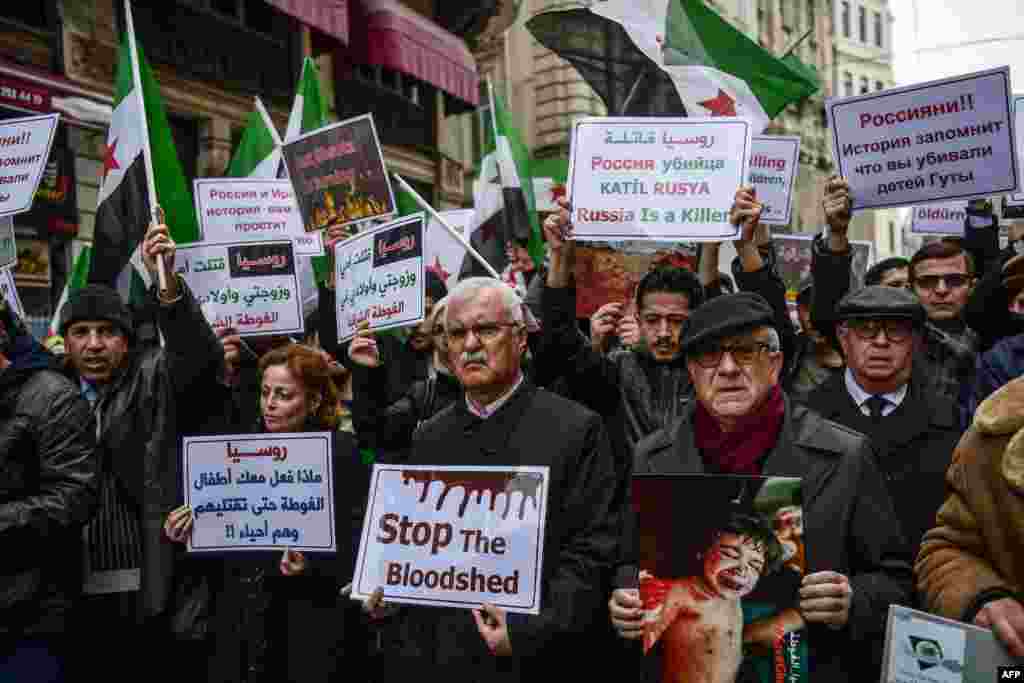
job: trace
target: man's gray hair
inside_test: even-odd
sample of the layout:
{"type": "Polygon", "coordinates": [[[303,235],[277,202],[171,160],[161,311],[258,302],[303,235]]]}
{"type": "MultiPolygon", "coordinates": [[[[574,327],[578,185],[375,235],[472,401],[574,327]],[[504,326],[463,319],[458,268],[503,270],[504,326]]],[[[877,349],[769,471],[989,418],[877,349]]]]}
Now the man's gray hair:
{"type": "Polygon", "coordinates": [[[447,330],[449,322],[449,313],[455,303],[471,299],[486,291],[494,290],[498,291],[509,322],[524,324],[523,301],[512,287],[502,281],[488,277],[471,277],[459,281],[448,294],[447,299],[448,306],[445,312],[444,326],[447,330]]]}

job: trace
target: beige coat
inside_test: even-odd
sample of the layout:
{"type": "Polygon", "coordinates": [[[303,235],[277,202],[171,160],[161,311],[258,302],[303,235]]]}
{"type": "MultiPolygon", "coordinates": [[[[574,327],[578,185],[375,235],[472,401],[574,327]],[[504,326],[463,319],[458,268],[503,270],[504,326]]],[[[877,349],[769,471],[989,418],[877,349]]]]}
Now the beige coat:
{"type": "Polygon", "coordinates": [[[918,587],[927,610],[949,618],[963,619],[981,592],[1001,590],[1019,594],[1024,583],[1024,377],[1009,383],[993,394],[978,408],[972,426],[960,441],[947,474],[947,496],[937,515],[936,526],[925,535],[916,564],[918,587]]]}

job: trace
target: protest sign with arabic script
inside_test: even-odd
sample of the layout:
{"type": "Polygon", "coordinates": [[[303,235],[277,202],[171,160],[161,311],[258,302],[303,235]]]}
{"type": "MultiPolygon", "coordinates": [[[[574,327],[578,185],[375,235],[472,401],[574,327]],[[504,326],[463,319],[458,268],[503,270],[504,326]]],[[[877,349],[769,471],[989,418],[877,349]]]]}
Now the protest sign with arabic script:
{"type": "Polygon", "coordinates": [[[306,233],[295,200],[291,183],[287,180],[236,178],[215,178],[194,180],[194,194],[203,240],[207,244],[215,243],[290,238],[294,242],[296,255],[319,256],[324,254],[321,231],[306,233]]]}
{"type": "Polygon", "coordinates": [[[746,183],[751,152],[752,123],[741,118],[637,118],[586,118],[574,124],[569,173],[575,239],[600,241],[657,240],[721,241],[738,237],[738,229],[729,223],[729,213],[737,188],[746,183]]]}
{"type": "Polygon", "coordinates": [[[791,218],[792,193],[799,166],[800,136],[792,136],[768,135],[770,136],[753,136],[752,141],[752,151],[749,172],[749,182],[755,188],[758,201],[764,205],[760,222],[767,225],[789,225],[791,218]]]}
{"type": "Polygon", "coordinates": [[[376,464],[374,468],[353,583],[353,598],[367,598],[380,587],[386,601],[473,609],[486,602],[511,612],[538,614],[541,607],[541,586],[545,522],[548,501],[549,473],[547,466],[494,467],[408,466],[376,464]]]}
{"type": "Polygon", "coordinates": [[[425,276],[423,240],[425,219],[424,214],[414,214],[361,233],[335,245],[335,284],[339,343],[352,338],[363,321],[369,321],[371,331],[411,325],[424,320],[425,276]]]}
{"type": "Polygon", "coordinates": [[[850,185],[854,209],[893,207],[1014,192],[1019,186],[1011,110],[1009,68],[997,69],[864,95],[828,100],[827,109],[833,140],[833,153],[839,173],[850,185]]]}
{"type": "Polygon", "coordinates": [[[31,207],[40,181],[50,155],[50,151],[58,125],[59,114],[5,120],[0,125],[0,217],[28,211],[31,207]]]}
{"type": "Polygon", "coordinates": [[[386,170],[372,115],[367,114],[312,131],[284,145],[282,151],[306,230],[310,232],[394,215],[396,205],[390,180],[386,170]]]}
{"type": "Polygon", "coordinates": [[[13,274],[10,268],[0,268],[0,293],[3,299],[15,314],[24,321],[25,315],[13,274]]]}
{"type": "Polygon", "coordinates": [[[917,234],[944,235],[963,235],[965,223],[967,219],[967,201],[962,201],[937,204],[932,204],[913,207],[911,219],[911,233],[917,234]]]}
{"type": "Polygon", "coordinates": [[[235,328],[242,336],[257,336],[302,333],[304,329],[301,298],[295,265],[294,248],[292,241],[270,241],[178,246],[175,270],[184,277],[211,325],[235,328]]]}
{"type": "Polygon", "coordinates": [[[332,435],[328,432],[305,432],[289,434],[255,434],[185,437],[183,444],[183,467],[185,502],[192,510],[194,524],[188,547],[190,552],[224,552],[280,549],[286,547],[303,551],[335,552],[337,548],[334,507],[334,486],[332,464],[332,435]]]}

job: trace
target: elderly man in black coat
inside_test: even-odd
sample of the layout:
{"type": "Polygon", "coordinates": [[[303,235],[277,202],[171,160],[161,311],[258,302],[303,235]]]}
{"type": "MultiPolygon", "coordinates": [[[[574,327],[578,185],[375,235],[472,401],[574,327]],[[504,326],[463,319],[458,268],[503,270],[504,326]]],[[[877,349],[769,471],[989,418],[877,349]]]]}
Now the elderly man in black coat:
{"type": "MultiPolygon", "coordinates": [[[[893,514],[888,492],[873,460],[867,439],[791,401],[778,386],[783,361],[772,308],[757,294],[743,293],[713,299],[692,315],[683,343],[696,394],[675,426],[655,433],[638,445],[634,472],[665,474],[726,474],[801,477],[807,564],[796,608],[807,627],[813,677],[833,682],[878,680],[880,669],[881,647],[888,605],[908,602],[913,586],[909,548],[893,514]]],[[[615,590],[609,604],[612,622],[623,637],[635,639],[642,635],[642,607],[632,587],[615,590]]],[[[636,586],[635,561],[631,575],[621,567],[619,576],[636,586]]]]}
{"type": "Polygon", "coordinates": [[[446,323],[449,362],[466,395],[422,425],[415,435],[409,464],[444,466],[545,466],[550,469],[549,500],[544,542],[541,609],[539,616],[508,613],[486,604],[481,610],[416,607],[405,610],[407,641],[403,665],[425,680],[467,681],[540,680],[550,678],[552,663],[561,660],[585,667],[585,640],[594,625],[602,623],[602,606],[607,596],[604,580],[617,553],[619,514],[612,504],[616,485],[608,438],[601,417],[585,408],[530,384],[521,371],[521,360],[527,344],[521,301],[513,289],[491,278],[469,278],[460,282],[449,295],[446,323]]]}
{"type": "Polygon", "coordinates": [[[908,290],[886,286],[869,286],[845,297],[837,308],[838,336],[847,364],[846,372],[836,376],[810,394],[808,404],[827,418],[868,436],[875,451],[877,463],[885,478],[899,518],[915,555],[924,533],[934,526],[936,514],[945,499],[945,475],[960,437],[955,404],[947,398],[927,389],[927,378],[921,377],[921,366],[914,370],[913,356],[921,347],[926,314],[923,305],[908,290]]]}

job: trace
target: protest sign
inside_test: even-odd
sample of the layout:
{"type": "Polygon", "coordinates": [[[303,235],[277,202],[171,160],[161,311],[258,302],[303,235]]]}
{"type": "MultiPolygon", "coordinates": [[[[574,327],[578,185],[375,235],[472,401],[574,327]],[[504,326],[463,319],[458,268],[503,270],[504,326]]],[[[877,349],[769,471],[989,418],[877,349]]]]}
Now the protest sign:
{"type": "Polygon", "coordinates": [[[382,330],[419,323],[424,319],[425,271],[423,254],[424,214],[415,214],[358,234],[335,245],[335,284],[339,343],[346,341],[354,335],[361,322],[369,321],[371,330],[382,330]]]}
{"type": "Polygon", "coordinates": [[[1010,81],[1007,67],[865,95],[829,100],[826,107],[833,138],[833,153],[840,175],[849,182],[854,209],[904,206],[1014,192],[1018,185],[1018,166],[1015,152],[1014,119],[1010,110],[1010,81]]]}
{"type": "Polygon", "coordinates": [[[13,220],[10,216],[6,217],[0,217],[0,268],[4,268],[12,265],[17,262],[17,256],[13,220]]]}
{"type": "MultiPolygon", "coordinates": [[[[426,270],[434,272],[445,284],[450,291],[457,282],[460,269],[467,250],[437,221],[431,218],[425,239],[424,254],[426,270]]],[[[440,212],[441,216],[462,235],[467,238],[475,216],[475,210],[452,210],[440,212]]]]}
{"type": "Polygon", "coordinates": [[[296,138],[282,147],[282,152],[306,231],[311,232],[394,215],[396,206],[390,179],[387,173],[372,115],[367,114],[321,128],[296,138]]]}
{"type": "Polygon", "coordinates": [[[203,240],[207,243],[250,241],[289,238],[294,242],[296,255],[323,255],[322,231],[306,233],[296,204],[291,183],[287,180],[235,178],[215,178],[194,180],[194,195],[203,240]]]}
{"type": "Polygon", "coordinates": [[[632,309],[637,286],[644,275],[652,269],[664,265],[697,272],[697,254],[692,245],[646,241],[618,243],[590,243],[576,247],[574,259],[574,278],[576,285],[576,318],[589,318],[604,304],[614,302],[626,304],[626,314],[636,314],[632,309]]]}
{"type": "Polygon", "coordinates": [[[376,464],[374,468],[353,582],[352,597],[365,599],[381,587],[385,601],[426,605],[477,608],[486,602],[511,612],[538,614],[541,607],[541,585],[548,486],[548,467],[441,467],[386,465],[376,464]]]}
{"type": "Polygon", "coordinates": [[[575,239],[605,241],[628,240],[671,240],[718,241],[737,238],[739,229],[729,223],[729,213],[737,189],[747,181],[751,149],[752,123],[742,118],[585,118],[574,125],[569,175],[575,239]]]}
{"type": "Polygon", "coordinates": [[[210,323],[214,325],[235,328],[242,336],[258,336],[303,333],[304,323],[292,241],[273,241],[186,245],[177,247],[176,271],[184,277],[210,323]]]}
{"type": "Polygon", "coordinates": [[[25,315],[23,307],[17,290],[15,281],[12,270],[9,267],[0,268],[0,292],[7,305],[13,310],[16,315],[24,321],[25,315]]]}
{"type": "MultiPolygon", "coordinates": [[[[1015,136],[1015,147],[1019,176],[1024,176],[1024,142],[1024,96],[1018,95],[1013,97],[1013,107],[1015,126],[1014,134],[1015,136]]],[[[1008,205],[1015,206],[1024,206],[1024,177],[1018,186],[1018,189],[1023,191],[1013,193],[1006,198],[1008,205]]]]}
{"type": "Polygon", "coordinates": [[[52,114],[0,121],[0,216],[7,216],[31,210],[36,191],[50,156],[50,151],[58,125],[59,114],[52,114]]]}
{"type": "MultiPolygon", "coordinates": [[[[811,274],[813,235],[772,235],[772,243],[776,252],[776,268],[786,287],[787,303],[791,309],[795,308],[800,282],[811,274]]],[[[874,261],[874,244],[868,241],[850,240],[852,255],[852,284],[854,289],[861,287],[866,273],[874,261]]]]}
{"type": "Polygon", "coordinates": [[[957,683],[998,680],[997,671],[1002,667],[1015,665],[1014,660],[997,638],[991,628],[981,628],[972,624],[956,621],[897,605],[889,605],[881,683],[957,683]]]}
{"type": "Polygon", "coordinates": [[[961,201],[926,205],[913,207],[911,217],[911,233],[918,234],[943,235],[963,235],[965,222],[967,217],[967,200],[961,201]]]}
{"type": "Polygon", "coordinates": [[[749,183],[755,188],[758,201],[764,205],[760,222],[767,225],[789,225],[791,218],[791,208],[792,194],[799,163],[800,136],[753,136],[752,141],[752,151],[749,172],[749,183]]]}
{"type": "Polygon", "coordinates": [[[809,665],[808,630],[802,620],[783,626],[784,615],[798,609],[801,583],[808,570],[806,558],[813,555],[813,548],[806,548],[800,479],[777,477],[636,474],[632,480],[632,500],[637,522],[640,578],[639,595],[643,617],[643,653],[658,660],[655,667],[663,681],[703,681],[708,670],[722,673],[718,680],[736,680],[739,671],[745,681],[807,683],[812,675],[809,665]],[[747,571],[737,571],[742,559],[747,571]]]}
{"type": "Polygon", "coordinates": [[[303,551],[336,552],[336,540],[332,467],[332,435],[328,431],[284,434],[254,434],[183,437],[183,466],[185,502],[192,510],[194,524],[187,548],[192,552],[223,552],[279,549],[285,547],[303,551]]]}

